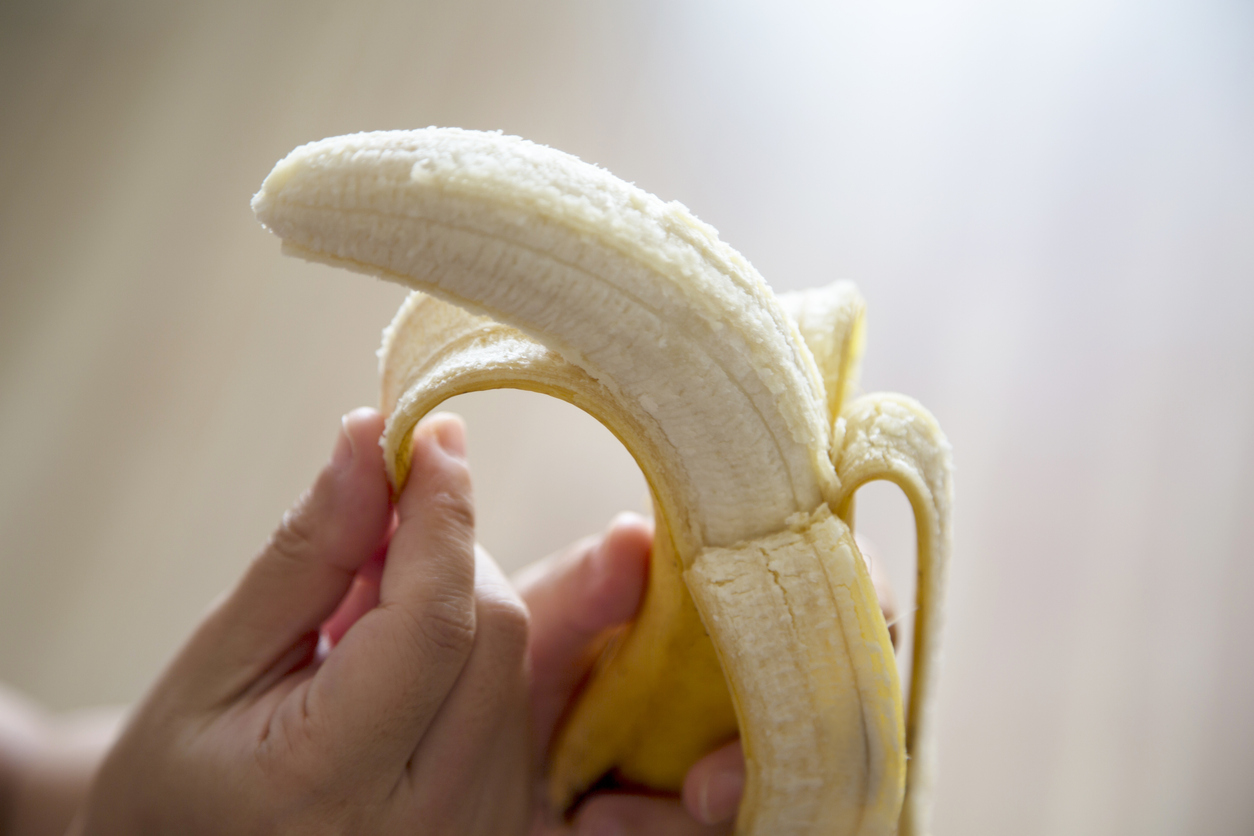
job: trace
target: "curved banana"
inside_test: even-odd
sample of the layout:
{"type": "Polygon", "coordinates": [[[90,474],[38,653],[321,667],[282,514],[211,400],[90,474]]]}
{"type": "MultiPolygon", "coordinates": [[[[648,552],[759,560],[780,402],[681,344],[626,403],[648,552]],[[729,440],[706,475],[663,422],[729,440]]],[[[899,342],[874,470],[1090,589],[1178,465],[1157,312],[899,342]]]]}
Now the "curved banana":
{"type": "MultiPolygon", "coordinates": [[[[551,758],[550,799],[563,808],[609,770],[658,788],[675,788],[695,758],[740,730],[749,776],[737,823],[739,834],[896,833],[906,790],[905,730],[895,660],[872,584],[845,522],[857,484],[871,478],[896,478],[918,507],[930,500],[929,556],[944,556],[948,535],[947,469],[938,482],[926,464],[948,452],[938,433],[910,449],[881,442],[885,425],[842,411],[861,347],[861,303],[847,286],[791,301],[797,315],[788,314],[751,265],[676,202],[668,204],[570,156],[513,137],[449,129],[344,136],[302,146],[276,165],[253,200],[254,211],[290,253],[394,280],[416,289],[385,334],[381,358],[388,472],[398,490],[406,478],[412,428],[425,413],[452,394],[507,385],[539,391],[573,402],[603,422],[634,455],[653,491],[657,523],[651,578],[639,619],[608,651],[561,733],[551,758]],[[898,470],[879,466],[889,453],[898,470]]],[[[912,729],[930,728],[919,685],[934,680],[934,645],[916,637],[937,626],[921,612],[916,628],[912,729]]],[[[911,787],[903,833],[924,821],[911,787]]],[[[919,592],[936,598],[943,570],[931,569],[919,592]]]]}

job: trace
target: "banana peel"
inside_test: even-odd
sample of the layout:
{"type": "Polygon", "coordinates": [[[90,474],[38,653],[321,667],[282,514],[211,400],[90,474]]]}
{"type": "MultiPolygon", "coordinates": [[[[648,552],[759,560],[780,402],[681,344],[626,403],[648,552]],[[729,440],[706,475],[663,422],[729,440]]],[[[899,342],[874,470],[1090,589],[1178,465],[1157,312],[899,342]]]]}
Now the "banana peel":
{"type": "Polygon", "coordinates": [[[942,592],[950,545],[950,447],[930,414],[911,399],[890,394],[852,398],[862,344],[863,302],[848,283],[778,298],[747,261],[678,203],[667,203],[569,155],[502,134],[434,129],[339,136],[298,148],[277,164],[252,202],[256,214],[288,253],[396,281],[415,290],[386,331],[380,356],[388,474],[398,491],[406,479],[413,428],[425,413],[455,394],[504,386],[532,390],[567,400],[600,420],[631,451],[650,486],[657,519],[650,578],[639,618],[607,648],[555,741],[547,776],[551,804],[564,810],[608,772],[641,785],[675,791],[694,760],[737,733],[743,741],[748,780],[735,827],[738,834],[923,834],[929,826],[942,592]],[[873,478],[900,484],[913,506],[917,528],[919,577],[908,714],[886,625],[851,530],[855,491],[873,478]]]}

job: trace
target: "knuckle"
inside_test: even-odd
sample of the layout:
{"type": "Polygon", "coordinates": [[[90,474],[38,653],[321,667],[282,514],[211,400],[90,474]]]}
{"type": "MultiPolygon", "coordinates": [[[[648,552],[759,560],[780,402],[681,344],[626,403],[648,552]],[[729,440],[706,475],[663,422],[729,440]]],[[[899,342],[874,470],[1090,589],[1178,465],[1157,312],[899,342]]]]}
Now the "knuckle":
{"type": "Polygon", "coordinates": [[[417,616],[401,606],[384,604],[384,608],[390,610],[395,616],[405,620],[405,633],[411,636],[420,656],[429,656],[433,653],[438,656],[463,657],[469,655],[475,641],[476,625],[475,615],[472,609],[459,600],[446,599],[433,601],[417,616]]]}
{"type": "Polygon", "coordinates": [[[287,511],[268,542],[266,551],[274,554],[280,558],[294,562],[304,560],[314,548],[317,535],[317,531],[312,515],[306,512],[307,502],[303,499],[293,508],[287,511]]]}
{"type": "Polygon", "coordinates": [[[438,602],[426,615],[420,623],[424,636],[429,643],[441,651],[460,656],[468,655],[474,643],[476,628],[475,617],[470,609],[455,602],[438,602]]]}
{"type": "MultiPolygon", "coordinates": [[[[430,495],[418,518],[411,520],[421,532],[427,547],[436,553],[447,556],[469,554],[473,551],[475,535],[475,512],[473,504],[468,496],[452,492],[442,491],[430,495]]],[[[402,520],[403,525],[408,520],[402,520]]]]}
{"type": "Polygon", "coordinates": [[[430,498],[430,506],[441,521],[452,530],[460,532],[473,532],[475,525],[475,511],[472,499],[467,491],[453,490],[441,490],[433,494],[430,498]]]}
{"type": "Polygon", "coordinates": [[[522,658],[525,653],[530,633],[530,614],[524,605],[516,599],[495,599],[479,603],[479,633],[487,638],[502,655],[511,658],[522,658]]]}

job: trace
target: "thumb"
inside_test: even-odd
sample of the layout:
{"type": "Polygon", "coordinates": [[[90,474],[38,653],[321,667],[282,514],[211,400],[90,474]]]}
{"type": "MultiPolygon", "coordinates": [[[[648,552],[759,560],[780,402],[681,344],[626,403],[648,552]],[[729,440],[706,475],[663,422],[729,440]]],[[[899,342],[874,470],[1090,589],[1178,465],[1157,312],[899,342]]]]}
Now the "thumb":
{"type": "Polygon", "coordinates": [[[303,700],[302,717],[327,731],[330,750],[340,758],[360,758],[355,765],[406,762],[444,702],[478,639],[475,591],[474,507],[463,422],[449,413],[436,413],[425,417],[414,431],[410,477],[396,503],[397,525],[389,543],[379,587],[379,604],[360,617],[318,669],[303,700]]]}
{"type": "Polygon", "coordinates": [[[377,442],[384,421],[376,410],[358,409],[344,416],[332,457],[311,488],[285,516],[273,536],[236,586],[204,621],[166,677],[200,701],[230,699],[244,691],[280,662],[290,668],[313,656],[319,625],[332,613],[348,589],[358,568],[369,559],[386,537],[392,515],[382,453],[377,442]]]}

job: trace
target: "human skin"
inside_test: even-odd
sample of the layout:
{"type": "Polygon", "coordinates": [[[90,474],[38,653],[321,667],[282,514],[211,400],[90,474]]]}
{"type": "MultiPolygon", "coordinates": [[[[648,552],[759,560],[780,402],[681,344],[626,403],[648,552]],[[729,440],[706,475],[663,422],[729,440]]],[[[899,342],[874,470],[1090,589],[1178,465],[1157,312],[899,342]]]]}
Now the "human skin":
{"type": "Polygon", "coordinates": [[[382,418],[371,409],[346,415],[330,461],[235,587],[218,602],[130,717],[95,768],[111,732],[97,733],[95,748],[61,760],[47,756],[52,724],[23,705],[8,705],[0,722],[0,759],[0,832],[52,832],[79,808],[70,832],[80,834],[333,832],[499,834],[721,833],[697,822],[678,799],[622,794],[594,795],[568,822],[543,807],[539,776],[555,724],[582,681],[607,630],[632,618],[644,587],[651,531],[642,518],[620,517],[603,536],[584,541],[520,578],[517,591],[474,540],[472,499],[463,425],[455,416],[433,415],[416,430],[412,476],[402,494],[391,503],[379,446],[382,418]],[[85,803],[77,804],[95,772],[85,803]]]}
{"type": "Polygon", "coordinates": [[[118,734],[119,713],[59,723],[0,691],[0,834],[60,834],[78,810],[71,832],[79,834],[310,832],[527,833],[531,836],[677,836],[728,833],[744,783],[743,759],[735,741],[706,757],[690,770],[681,798],[607,791],[589,796],[568,821],[544,806],[541,775],[555,729],[611,631],[635,617],[647,579],[651,524],[637,515],[620,515],[606,530],[522,571],[511,585],[473,538],[473,506],[462,423],[452,415],[432,416],[416,430],[413,476],[395,504],[390,503],[378,439],[383,419],[371,409],[346,415],[332,458],[233,591],[218,603],[118,734]]]}

